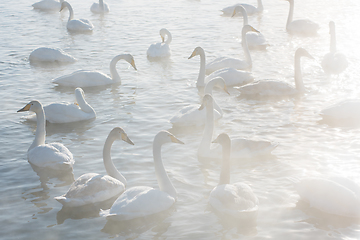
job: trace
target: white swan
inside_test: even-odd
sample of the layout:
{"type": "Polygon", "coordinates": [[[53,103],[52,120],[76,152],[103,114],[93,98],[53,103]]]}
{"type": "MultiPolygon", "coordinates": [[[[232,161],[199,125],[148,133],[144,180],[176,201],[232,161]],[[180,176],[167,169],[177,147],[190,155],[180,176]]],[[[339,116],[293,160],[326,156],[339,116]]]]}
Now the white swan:
{"type": "Polygon", "coordinates": [[[72,19],[74,18],[74,14],[73,10],[71,6],[68,2],[64,1],[63,1],[61,5],[60,12],[65,8],[68,8],[69,12],[69,16],[67,24],[67,27],[68,31],[73,32],[92,32],[94,27],[92,23],[89,20],[85,19],[72,19]]]}
{"type": "Polygon", "coordinates": [[[249,49],[247,44],[246,33],[251,31],[258,32],[260,31],[258,31],[249,25],[245,25],[242,29],[242,45],[244,52],[245,56],[245,60],[235,59],[236,58],[221,57],[214,60],[206,65],[206,74],[209,74],[219,69],[225,68],[229,67],[241,70],[251,69],[252,65],[252,62],[249,49]]]}
{"type": "Polygon", "coordinates": [[[61,49],[57,48],[41,47],[34,50],[30,53],[29,58],[30,63],[57,63],[62,64],[72,63],[76,62],[76,59],[70,55],[66,53],[61,49]]]}
{"type": "Polygon", "coordinates": [[[360,121],[360,99],[347,99],[327,107],[321,111],[321,116],[322,116],[324,120],[336,121],[340,123],[359,123],[360,121]]]}
{"type": "Polygon", "coordinates": [[[322,178],[310,178],[304,179],[299,182],[295,185],[296,190],[300,196],[302,200],[308,203],[312,207],[327,213],[333,214],[346,217],[351,217],[360,218],[360,189],[359,185],[352,181],[346,178],[342,177],[333,177],[328,179],[322,178]]]}
{"type": "Polygon", "coordinates": [[[348,66],[348,62],[345,55],[342,53],[336,50],[336,40],[335,23],[332,21],[329,22],[330,34],[330,52],[325,55],[321,63],[321,65],[325,73],[332,74],[338,74],[345,70],[348,66]]]}
{"type": "MultiPolygon", "coordinates": [[[[84,91],[80,88],[75,88],[75,96],[76,100],[75,104],[73,103],[53,103],[43,107],[45,114],[46,120],[51,123],[65,123],[82,121],[91,119],[96,118],[96,113],[94,109],[86,102],[85,97],[84,91]]],[[[25,118],[32,121],[36,121],[36,116],[30,115],[25,118]]]]}
{"type": "MultiPolygon", "coordinates": [[[[213,133],[214,129],[214,121],[213,100],[212,95],[206,94],[203,99],[202,106],[201,104],[200,110],[206,107],[206,121],[203,136],[198,149],[198,157],[203,158],[221,158],[221,148],[210,148],[213,133]]],[[[231,157],[232,159],[247,158],[251,158],[263,155],[271,154],[269,153],[276,148],[278,144],[267,141],[261,140],[252,140],[240,138],[232,140],[231,157]]]]}
{"type": "Polygon", "coordinates": [[[253,81],[253,77],[251,73],[246,71],[240,71],[236,69],[232,68],[226,68],[220,69],[212,73],[208,76],[205,79],[205,73],[206,63],[205,54],[204,50],[200,47],[196,47],[189,58],[190,59],[195,56],[198,55],[200,56],[200,68],[198,78],[196,84],[197,88],[203,87],[205,86],[205,82],[209,82],[212,79],[220,77],[223,78],[227,87],[238,86],[240,86],[253,81]]]}
{"type": "Polygon", "coordinates": [[[168,57],[172,54],[171,53],[169,45],[170,44],[172,40],[172,36],[170,32],[167,29],[163,28],[160,31],[160,35],[162,39],[162,42],[156,43],[151,44],[147,51],[147,56],[151,58],[161,58],[168,57]],[[166,41],[165,42],[166,35],[167,37],[166,41]]]}
{"type": "MultiPolygon", "coordinates": [[[[199,110],[199,105],[190,105],[183,108],[173,117],[170,120],[173,126],[177,127],[200,126],[205,124],[206,118],[206,113],[205,109],[199,110]]],[[[214,78],[207,83],[203,93],[212,95],[212,91],[215,86],[222,89],[229,94],[226,87],[224,80],[221,78],[214,78]]],[[[214,116],[215,120],[219,119],[223,116],[223,112],[214,99],[214,116]]]]}
{"type": "Polygon", "coordinates": [[[110,9],[109,8],[108,4],[104,3],[104,1],[103,0],[99,0],[99,3],[93,3],[90,9],[93,13],[105,13],[109,12],[110,9]]]}
{"type": "Polygon", "coordinates": [[[111,77],[110,77],[103,73],[98,71],[84,70],[75,71],[71,74],[60,77],[53,80],[53,82],[61,86],[76,87],[91,87],[107,85],[117,82],[120,83],[121,81],[120,77],[116,69],[116,64],[119,60],[124,59],[132,65],[135,70],[137,70],[135,64],[133,56],[130,54],[122,54],[114,57],[110,63],[110,71],[111,77]]]}
{"type": "Polygon", "coordinates": [[[256,7],[252,5],[243,3],[239,3],[222,9],[221,11],[223,12],[223,16],[232,16],[233,13],[235,8],[238,6],[241,6],[245,8],[247,12],[248,15],[251,15],[263,12],[263,7],[262,0],[257,0],[257,2],[258,6],[256,7]]]}
{"type": "Polygon", "coordinates": [[[161,131],[154,137],[153,148],[153,155],[156,175],[160,190],[145,186],[133,187],[127,190],[121,195],[117,199],[109,210],[102,211],[101,215],[113,220],[128,220],[140,217],[144,217],[153,214],[166,210],[172,206],[175,202],[177,197],[177,193],[168,176],[163,165],[161,155],[161,146],[165,143],[171,142],[183,144],[183,143],[170,133],[166,131],[161,131]]]}
{"type": "Polygon", "coordinates": [[[304,93],[305,89],[302,78],[300,60],[304,56],[313,59],[313,58],[306,50],[302,48],[298,48],[295,53],[295,78],[294,76],[295,82],[295,87],[287,83],[282,81],[272,80],[260,80],[255,82],[238,88],[242,96],[249,97],[257,97],[261,98],[274,97],[278,97],[291,96],[299,94],[304,93]]]}
{"type": "Polygon", "coordinates": [[[31,111],[36,113],[37,121],[37,126],[35,135],[35,139],[29,148],[27,153],[28,161],[32,164],[38,167],[43,168],[49,168],[55,170],[71,170],[72,172],[72,167],[75,161],[74,161],[72,153],[62,144],[56,142],[48,144],[45,144],[45,136],[46,132],[45,127],[45,116],[43,108],[39,101],[34,100],[27,104],[26,106],[16,112],[31,111]]]}
{"type": "Polygon", "coordinates": [[[289,13],[286,26],[286,30],[291,34],[293,34],[305,36],[311,36],[316,35],[319,28],[319,25],[307,19],[303,19],[293,20],[294,4],[294,0],[287,0],[290,4],[289,13]]]}
{"type": "Polygon", "coordinates": [[[44,0],[37,2],[33,4],[32,3],[33,8],[38,10],[45,11],[59,11],[60,7],[61,9],[61,4],[64,0],[57,1],[53,0],[44,0]]]}
{"type": "Polygon", "coordinates": [[[81,175],[70,187],[68,191],[63,195],[53,198],[55,199],[66,207],[75,207],[102,202],[108,200],[117,196],[124,192],[126,184],[126,180],[122,174],[117,170],[113,162],[112,162],[110,153],[112,144],[116,140],[122,140],[132,145],[135,145],[128,137],[124,130],[119,127],[115,127],[109,134],[105,142],[103,150],[103,162],[108,175],[104,175],[95,173],[89,173],[81,175]]]}
{"type": "MultiPolygon", "coordinates": [[[[264,36],[261,32],[249,32],[246,34],[247,44],[250,49],[267,49],[265,48],[269,45],[266,40],[264,36]]],[[[234,12],[232,16],[233,18],[237,13],[241,13],[241,14],[243,17],[243,26],[248,25],[248,16],[246,11],[244,7],[240,5],[235,7],[234,12]]]]}
{"type": "Polygon", "coordinates": [[[258,199],[252,190],[250,186],[244,183],[238,182],[230,185],[230,161],[231,145],[231,141],[228,135],[222,132],[212,143],[219,143],[222,147],[223,157],[219,184],[212,190],[210,194],[209,201],[210,205],[217,211],[223,214],[232,216],[236,218],[241,216],[245,213],[252,213],[256,214],[258,209],[258,199]]]}

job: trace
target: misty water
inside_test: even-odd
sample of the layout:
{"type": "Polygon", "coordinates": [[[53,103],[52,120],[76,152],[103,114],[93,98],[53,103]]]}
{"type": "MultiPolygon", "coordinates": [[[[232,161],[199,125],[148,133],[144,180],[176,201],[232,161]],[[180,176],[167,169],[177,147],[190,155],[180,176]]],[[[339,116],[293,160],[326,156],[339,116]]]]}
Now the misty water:
{"type": "MultiPolygon", "coordinates": [[[[339,175],[360,183],[360,126],[332,125],[322,122],[319,112],[325,107],[340,100],[360,97],[359,67],[360,61],[359,38],[360,2],[352,0],[295,1],[294,19],[308,18],[321,25],[317,36],[308,38],[291,36],[284,30],[290,3],[278,0],[264,0],[264,13],[249,17],[249,23],[263,33],[270,45],[266,51],[251,51],[253,62],[252,73],[256,79],[279,79],[294,85],[294,52],[299,47],[305,48],[315,59],[302,59],[303,80],[307,91],[302,97],[270,101],[247,100],[240,97],[238,90],[229,88],[230,96],[221,91],[214,91],[214,97],[225,113],[215,125],[214,137],[225,131],[231,138],[242,137],[263,139],[280,143],[270,156],[232,162],[230,182],[243,182],[249,184],[259,199],[259,208],[256,221],[236,220],[217,215],[208,204],[210,191],[219,183],[220,161],[200,162],[197,157],[197,149],[202,137],[203,127],[173,128],[169,120],[181,108],[190,104],[199,104],[201,100],[196,84],[200,63],[199,56],[188,59],[195,47],[201,46],[205,51],[208,62],[220,56],[226,56],[244,59],[241,43],[242,18],[222,17],[220,10],[236,1],[194,1],[190,0],[170,1],[125,1],[107,0],[111,11],[104,15],[93,14],[89,9],[93,1],[71,1],[76,18],[89,19],[95,27],[92,34],[71,34],[65,29],[69,11],[48,13],[33,10],[29,0],[0,1],[0,54],[0,95],[2,106],[0,113],[0,177],[1,181],[0,196],[0,239],[103,239],[116,237],[122,239],[360,239],[360,220],[323,213],[301,202],[293,184],[293,179],[339,175]],[[128,181],[127,187],[140,186],[158,187],[153,164],[152,143],[155,135],[162,130],[169,130],[186,144],[165,144],[162,149],[164,166],[178,194],[177,201],[172,208],[158,215],[118,223],[99,216],[99,210],[93,207],[65,210],[53,197],[65,194],[73,180],[85,173],[106,173],[102,161],[102,149],[108,133],[116,126],[122,126],[135,146],[118,141],[114,143],[111,154],[115,165],[128,181]],[[73,174],[57,175],[32,168],[27,159],[27,151],[34,137],[36,124],[22,119],[27,114],[15,112],[35,98],[45,105],[53,102],[74,102],[74,89],[57,87],[51,80],[80,69],[98,70],[109,74],[109,64],[114,55],[129,53],[134,56],[137,72],[123,60],[116,65],[123,82],[102,88],[84,89],[87,102],[96,110],[96,120],[69,124],[47,124],[46,142],[62,142],[74,155],[75,162],[73,174]],[[349,67],[339,75],[326,76],[319,63],[329,50],[330,38],[328,24],[332,19],[336,25],[338,49],[348,57],[349,67]],[[78,59],[74,64],[58,66],[35,66],[29,64],[28,55],[38,47],[58,47],[78,59]],[[146,56],[147,49],[152,43],[160,41],[159,30],[165,27],[172,33],[171,56],[167,61],[149,61],[146,56]]],[[[248,1],[256,6],[256,0],[248,1]]]]}

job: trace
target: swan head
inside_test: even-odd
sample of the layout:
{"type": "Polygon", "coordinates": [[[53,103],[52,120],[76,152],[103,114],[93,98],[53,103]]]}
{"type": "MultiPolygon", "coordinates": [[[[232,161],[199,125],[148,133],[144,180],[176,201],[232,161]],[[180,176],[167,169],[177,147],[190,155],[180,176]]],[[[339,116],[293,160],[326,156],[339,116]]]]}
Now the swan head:
{"type": "Polygon", "coordinates": [[[249,25],[244,25],[242,29],[242,32],[244,33],[251,32],[249,31],[260,33],[260,31],[256,30],[256,29],[249,25]]]}
{"type": "Polygon", "coordinates": [[[246,9],[242,6],[241,5],[237,5],[234,9],[234,11],[231,17],[234,17],[237,13],[241,12],[242,16],[246,15],[247,13],[246,14],[246,9]]]}
{"type": "Polygon", "coordinates": [[[203,48],[199,47],[196,47],[189,58],[187,59],[190,59],[195,56],[197,55],[201,55],[203,53],[204,55],[204,51],[203,48]]]}
{"type": "Polygon", "coordinates": [[[121,127],[115,127],[109,134],[109,136],[113,136],[115,139],[122,140],[132,145],[134,145],[134,144],[129,138],[125,132],[121,127]]]}
{"type": "Polygon", "coordinates": [[[156,142],[160,144],[161,145],[165,143],[171,142],[175,143],[184,144],[183,142],[178,139],[172,134],[169,132],[165,130],[162,130],[156,135],[154,139],[154,143],[156,142]]]}
{"type": "Polygon", "coordinates": [[[213,86],[215,86],[221,89],[227,93],[229,95],[231,94],[228,92],[226,84],[223,78],[221,77],[217,77],[212,79],[207,83],[213,84],[213,86]]]}
{"type": "Polygon", "coordinates": [[[205,94],[203,98],[201,106],[200,105],[199,110],[201,110],[205,107],[206,107],[211,103],[213,103],[213,99],[211,95],[209,94],[205,94]]]}
{"type": "Polygon", "coordinates": [[[221,133],[216,139],[211,142],[214,143],[219,143],[221,145],[229,145],[231,142],[230,138],[229,138],[228,134],[224,133],[221,133]]]}
{"type": "Polygon", "coordinates": [[[68,5],[69,3],[65,1],[60,1],[61,3],[60,12],[65,8],[67,7],[67,3],[68,5]]]}
{"type": "Polygon", "coordinates": [[[35,100],[30,102],[21,109],[16,112],[20,112],[29,111],[35,112],[35,113],[39,111],[43,108],[41,103],[39,101],[35,100]]]}
{"type": "Polygon", "coordinates": [[[136,70],[137,70],[133,56],[130,54],[123,54],[122,56],[124,60],[125,60],[130,64],[131,64],[132,67],[136,70]]]}
{"type": "Polygon", "coordinates": [[[171,37],[171,35],[169,31],[167,29],[163,28],[160,30],[160,35],[163,43],[164,41],[165,43],[165,36],[168,35],[166,36],[171,37]]]}
{"type": "Polygon", "coordinates": [[[303,48],[298,48],[295,53],[296,58],[297,57],[301,57],[304,56],[309,58],[311,59],[315,59],[303,48]]]}

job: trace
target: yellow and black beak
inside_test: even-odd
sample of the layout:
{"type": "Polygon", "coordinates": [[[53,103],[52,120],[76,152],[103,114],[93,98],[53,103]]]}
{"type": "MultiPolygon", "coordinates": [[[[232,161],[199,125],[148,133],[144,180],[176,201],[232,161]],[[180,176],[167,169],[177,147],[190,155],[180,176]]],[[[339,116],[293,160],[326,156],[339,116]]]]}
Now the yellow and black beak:
{"type": "Polygon", "coordinates": [[[122,133],[121,135],[121,139],[126,142],[132,145],[134,145],[134,144],[125,133],[122,133]]]}
{"type": "Polygon", "coordinates": [[[29,111],[31,106],[31,103],[28,103],[26,106],[16,112],[20,112],[29,111]]]}
{"type": "Polygon", "coordinates": [[[175,143],[184,144],[184,143],[175,137],[176,136],[170,135],[171,141],[175,143]]]}
{"type": "Polygon", "coordinates": [[[134,59],[132,59],[131,63],[130,63],[133,67],[136,71],[138,69],[136,68],[134,59]]]}

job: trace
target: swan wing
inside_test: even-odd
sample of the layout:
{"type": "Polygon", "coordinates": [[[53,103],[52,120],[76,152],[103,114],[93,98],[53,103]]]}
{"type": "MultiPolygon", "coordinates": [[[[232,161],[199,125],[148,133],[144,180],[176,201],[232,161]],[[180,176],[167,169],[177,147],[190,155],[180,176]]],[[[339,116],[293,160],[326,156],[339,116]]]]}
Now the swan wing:
{"type": "Polygon", "coordinates": [[[151,44],[147,51],[147,56],[153,58],[163,57],[167,57],[171,55],[171,53],[170,49],[169,44],[165,43],[153,43],[155,44],[151,44]]]}
{"type": "Polygon", "coordinates": [[[335,119],[341,119],[348,120],[352,119],[357,120],[355,119],[360,119],[360,100],[358,99],[348,99],[350,100],[345,100],[338,103],[332,105],[322,110],[321,113],[323,117],[335,119]]]}
{"type": "Polygon", "coordinates": [[[325,73],[332,74],[338,74],[344,71],[348,66],[348,62],[346,56],[340,52],[331,53],[331,52],[325,55],[321,63],[321,65],[325,73]]]}
{"type": "Polygon", "coordinates": [[[223,78],[227,87],[240,86],[247,84],[253,81],[254,79],[251,72],[244,71],[238,70],[234,68],[224,68],[213,72],[205,78],[206,83],[207,82],[214,78],[221,77],[223,78]]]}
{"type": "Polygon", "coordinates": [[[51,62],[68,63],[72,63],[76,61],[76,59],[62,50],[58,48],[57,48],[40,47],[31,52],[29,59],[30,62],[51,62]]]}
{"type": "Polygon", "coordinates": [[[67,28],[69,31],[80,32],[92,31],[94,27],[91,22],[85,19],[72,19],[74,20],[70,20],[67,24],[67,28]]]}
{"type": "Polygon", "coordinates": [[[48,121],[51,123],[64,123],[81,121],[94,118],[96,114],[92,113],[87,113],[81,110],[76,104],[72,103],[54,103],[44,107],[44,109],[47,122],[48,121]]]}
{"type": "Polygon", "coordinates": [[[59,11],[61,6],[60,2],[52,0],[43,0],[38,2],[37,2],[33,4],[32,5],[34,9],[37,9],[43,11],[59,11]]]}
{"type": "Polygon", "coordinates": [[[65,86],[76,87],[93,87],[97,86],[108,85],[113,83],[113,80],[108,76],[102,73],[97,71],[80,70],[71,74],[60,77],[53,80],[53,82],[59,85],[65,86]]]}
{"type": "Polygon", "coordinates": [[[110,10],[109,6],[107,5],[109,4],[104,3],[104,7],[103,11],[100,7],[99,3],[93,3],[90,9],[93,13],[100,13],[109,12],[110,10]]]}
{"type": "Polygon", "coordinates": [[[242,70],[248,69],[250,66],[247,62],[239,59],[224,57],[220,57],[207,64],[206,65],[206,74],[208,74],[208,75],[217,70],[225,68],[233,68],[237,69],[242,70]]]}
{"type": "Polygon", "coordinates": [[[297,93],[296,89],[289,84],[286,83],[282,81],[270,80],[261,80],[238,88],[242,95],[252,95],[267,96],[272,97],[288,95],[293,95],[297,93]]]}
{"type": "MultiPolygon", "coordinates": [[[[205,124],[206,120],[206,112],[205,108],[201,110],[199,110],[199,106],[197,105],[191,105],[183,108],[173,117],[169,121],[175,126],[181,127],[194,126],[201,126],[205,124]]],[[[221,118],[222,117],[220,113],[216,110],[214,108],[214,119],[217,120],[221,118]]]]}
{"type": "Polygon", "coordinates": [[[300,19],[292,21],[287,27],[287,29],[290,33],[294,34],[297,34],[307,36],[316,35],[319,28],[319,25],[315,23],[308,19],[300,19]]]}

